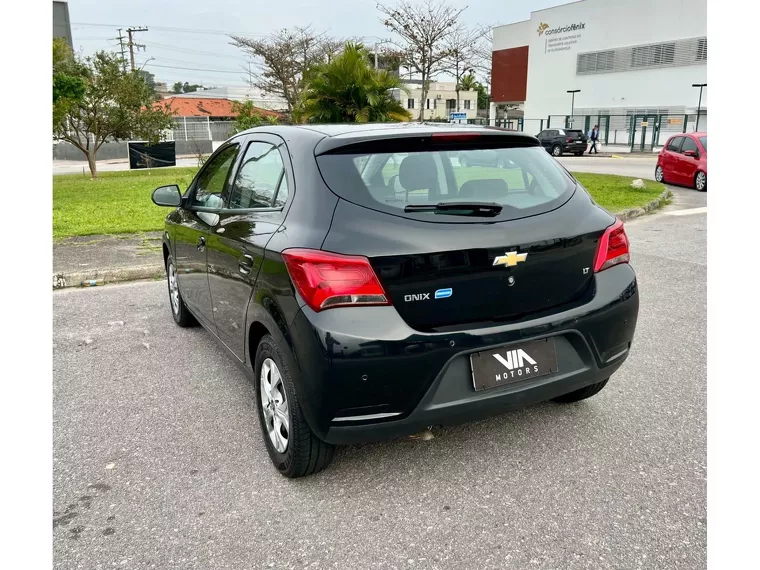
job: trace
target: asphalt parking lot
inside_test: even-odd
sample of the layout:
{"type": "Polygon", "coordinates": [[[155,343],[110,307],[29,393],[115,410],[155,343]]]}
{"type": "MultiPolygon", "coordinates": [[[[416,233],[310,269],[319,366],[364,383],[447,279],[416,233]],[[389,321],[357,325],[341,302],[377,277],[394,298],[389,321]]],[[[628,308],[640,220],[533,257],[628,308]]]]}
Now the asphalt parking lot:
{"type": "Polygon", "coordinates": [[[327,471],[301,480],[286,480],[273,470],[258,429],[252,388],[205,331],[174,326],[163,281],[54,292],[54,482],[53,525],[55,569],[146,568],[172,569],[313,568],[517,569],[704,568],[706,558],[706,213],[671,214],[706,206],[706,194],[676,188],[676,200],[664,212],[627,223],[641,294],[639,323],[631,356],[602,392],[590,400],[573,405],[544,404],[477,423],[434,431],[434,440],[410,439],[341,448],[327,471]]]}

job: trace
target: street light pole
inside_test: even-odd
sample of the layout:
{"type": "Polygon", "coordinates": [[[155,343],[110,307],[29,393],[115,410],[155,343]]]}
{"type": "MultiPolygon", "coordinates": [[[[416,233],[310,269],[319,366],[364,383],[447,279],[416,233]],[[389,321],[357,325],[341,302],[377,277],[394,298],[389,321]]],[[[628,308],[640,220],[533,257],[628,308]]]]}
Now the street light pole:
{"type": "Polygon", "coordinates": [[[695,132],[699,132],[699,122],[701,109],[702,89],[707,86],[706,82],[701,84],[692,84],[692,87],[699,87],[700,90],[699,95],[699,99],[697,112],[697,116],[695,128],[695,132]]]}
{"type": "Polygon", "coordinates": [[[567,93],[569,93],[572,95],[571,104],[571,109],[570,120],[572,121],[574,113],[574,99],[575,93],[578,93],[582,90],[578,89],[575,89],[577,90],[567,90],[567,93]]]}

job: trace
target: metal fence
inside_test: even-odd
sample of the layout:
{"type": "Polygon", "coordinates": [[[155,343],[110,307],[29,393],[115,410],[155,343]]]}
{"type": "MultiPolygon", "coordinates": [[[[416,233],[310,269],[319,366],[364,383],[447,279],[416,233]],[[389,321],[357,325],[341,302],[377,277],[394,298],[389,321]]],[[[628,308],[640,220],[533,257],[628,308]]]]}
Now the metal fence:
{"type": "Polygon", "coordinates": [[[225,141],[235,133],[235,123],[232,121],[211,121],[209,117],[175,117],[173,129],[169,129],[165,132],[166,140],[181,141],[191,141],[195,140],[200,141],[225,141]]]}
{"type": "Polygon", "coordinates": [[[587,134],[597,124],[599,128],[599,140],[604,145],[626,146],[632,152],[650,152],[664,145],[672,134],[700,131],[707,132],[707,113],[703,110],[699,115],[699,122],[696,114],[681,114],[633,113],[622,115],[599,114],[595,115],[550,115],[545,118],[537,119],[522,118],[482,119],[468,120],[469,124],[490,124],[500,127],[524,132],[535,135],[546,129],[552,128],[563,129],[578,129],[587,134]]]}

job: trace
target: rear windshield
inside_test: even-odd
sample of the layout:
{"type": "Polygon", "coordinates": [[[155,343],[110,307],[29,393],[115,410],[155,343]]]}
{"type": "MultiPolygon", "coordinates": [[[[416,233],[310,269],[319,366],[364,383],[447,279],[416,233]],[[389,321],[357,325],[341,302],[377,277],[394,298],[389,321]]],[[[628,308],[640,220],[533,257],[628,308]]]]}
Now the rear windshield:
{"type": "Polygon", "coordinates": [[[705,151],[707,151],[707,137],[699,137],[700,142],[702,145],[705,151]]]}
{"type": "Polygon", "coordinates": [[[570,136],[582,136],[583,134],[583,132],[579,130],[565,130],[566,134],[570,136]]]}
{"type": "Polygon", "coordinates": [[[424,219],[442,214],[424,213],[404,213],[405,206],[412,204],[436,204],[444,202],[474,202],[497,203],[505,207],[495,220],[517,219],[550,211],[560,206],[571,197],[576,183],[542,147],[512,147],[502,148],[455,150],[433,150],[421,152],[349,154],[330,154],[317,156],[319,168],[326,183],[341,198],[360,205],[395,214],[424,219]]]}

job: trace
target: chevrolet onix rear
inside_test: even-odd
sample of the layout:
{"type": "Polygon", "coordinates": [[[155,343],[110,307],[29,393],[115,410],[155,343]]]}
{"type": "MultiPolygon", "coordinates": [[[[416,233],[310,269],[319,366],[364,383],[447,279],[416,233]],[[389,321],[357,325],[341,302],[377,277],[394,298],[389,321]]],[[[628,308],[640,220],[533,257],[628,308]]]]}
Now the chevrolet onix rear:
{"type": "MultiPolygon", "coordinates": [[[[272,460],[285,476],[302,476],[322,469],[331,459],[333,445],[389,438],[413,433],[428,426],[474,420],[546,400],[574,402],[597,394],[627,357],[635,328],[639,303],[635,273],[629,265],[629,245],[622,223],[594,204],[584,189],[530,136],[493,129],[419,125],[367,127],[273,128],[266,131],[279,138],[290,195],[281,224],[267,239],[247,311],[244,361],[254,374],[262,430],[272,460]],[[496,155],[490,166],[475,166],[485,150],[496,155]]],[[[247,212],[249,226],[234,233],[250,241],[262,222],[247,212]]],[[[244,134],[256,140],[256,129],[244,134]]]]}

